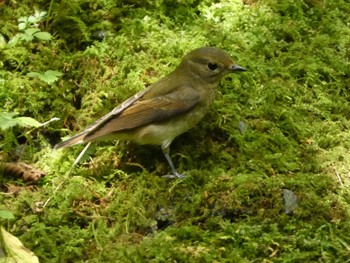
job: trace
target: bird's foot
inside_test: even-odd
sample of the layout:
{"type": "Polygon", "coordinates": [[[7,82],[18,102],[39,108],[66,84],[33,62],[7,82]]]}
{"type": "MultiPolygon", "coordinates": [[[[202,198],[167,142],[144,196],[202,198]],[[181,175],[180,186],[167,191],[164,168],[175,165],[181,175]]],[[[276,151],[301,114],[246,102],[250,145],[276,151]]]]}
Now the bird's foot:
{"type": "Polygon", "coordinates": [[[187,176],[183,174],[180,174],[176,172],[176,173],[169,175],[165,175],[161,177],[168,178],[174,179],[173,178],[183,179],[187,176]]]}

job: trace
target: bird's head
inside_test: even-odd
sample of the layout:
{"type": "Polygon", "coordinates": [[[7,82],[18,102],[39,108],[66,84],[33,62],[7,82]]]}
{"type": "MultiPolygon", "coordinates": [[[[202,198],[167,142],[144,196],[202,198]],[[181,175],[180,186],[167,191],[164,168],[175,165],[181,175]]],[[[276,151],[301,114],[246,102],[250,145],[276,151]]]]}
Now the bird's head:
{"type": "Polygon", "coordinates": [[[223,50],[218,48],[210,47],[201,47],[203,48],[198,48],[192,51],[185,56],[177,69],[194,79],[200,80],[211,84],[218,83],[222,77],[229,73],[232,73],[238,71],[245,71],[247,70],[235,64],[229,54],[223,50]]]}

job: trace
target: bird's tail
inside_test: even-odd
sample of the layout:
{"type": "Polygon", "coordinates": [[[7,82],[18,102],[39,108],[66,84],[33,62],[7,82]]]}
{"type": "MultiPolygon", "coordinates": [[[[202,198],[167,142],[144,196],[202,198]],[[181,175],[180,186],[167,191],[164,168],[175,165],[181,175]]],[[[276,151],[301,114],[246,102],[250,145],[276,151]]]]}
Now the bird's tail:
{"type": "Polygon", "coordinates": [[[54,149],[57,150],[63,148],[69,147],[74,145],[79,144],[84,142],[84,138],[87,132],[86,131],[81,133],[80,133],[70,138],[55,145],[54,149]]]}

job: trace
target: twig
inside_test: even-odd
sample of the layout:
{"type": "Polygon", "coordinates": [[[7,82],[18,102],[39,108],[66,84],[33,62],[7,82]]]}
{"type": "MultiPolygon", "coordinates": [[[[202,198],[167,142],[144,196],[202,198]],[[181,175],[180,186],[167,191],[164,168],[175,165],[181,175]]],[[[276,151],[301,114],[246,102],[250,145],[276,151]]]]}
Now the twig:
{"type": "Polygon", "coordinates": [[[38,127],[40,127],[44,126],[54,121],[56,121],[61,120],[57,117],[55,117],[51,119],[50,120],[43,123],[40,123],[42,124],[38,127]]]}
{"type": "MultiPolygon", "coordinates": [[[[53,194],[54,195],[61,187],[66,181],[70,175],[73,169],[80,161],[83,156],[90,146],[91,144],[91,142],[90,141],[80,153],[69,170],[68,172],[58,186],[54,189],[53,194]]],[[[41,208],[45,208],[48,203],[49,203],[52,198],[52,196],[50,196],[45,202],[41,208]]]]}
{"type": "Polygon", "coordinates": [[[341,186],[342,187],[343,187],[343,183],[340,175],[336,169],[336,168],[334,164],[332,166],[335,173],[341,186]]]}

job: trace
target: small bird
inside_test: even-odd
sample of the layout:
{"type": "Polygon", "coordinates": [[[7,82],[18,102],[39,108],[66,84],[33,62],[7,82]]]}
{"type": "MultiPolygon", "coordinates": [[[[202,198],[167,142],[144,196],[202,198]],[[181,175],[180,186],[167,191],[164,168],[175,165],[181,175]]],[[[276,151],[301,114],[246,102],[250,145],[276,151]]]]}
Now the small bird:
{"type": "Polygon", "coordinates": [[[172,72],[147,88],[139,92],[125,101],[115,108],[109,113],[99,119],[89,126],[82,132],[56,145],[55,149],[63,148],[82,143],[108,139],[129,140],[133,141],[139,144],[147,144],[160,145],[163,152],[171,168],[173,175],[167,177],[182,178],[185,176],[178,173],[173,163],[169,154],[170,150],[170,145],[175,138],[195,126],[203,117],[208,110],[210,103],[214,100],[215,91],[222,77],[229,73],[247,70],[235,64],[229,55],[223,50],[212,47],[202,47],[189,52],[182,60],[178,67],[172,72]]]}

